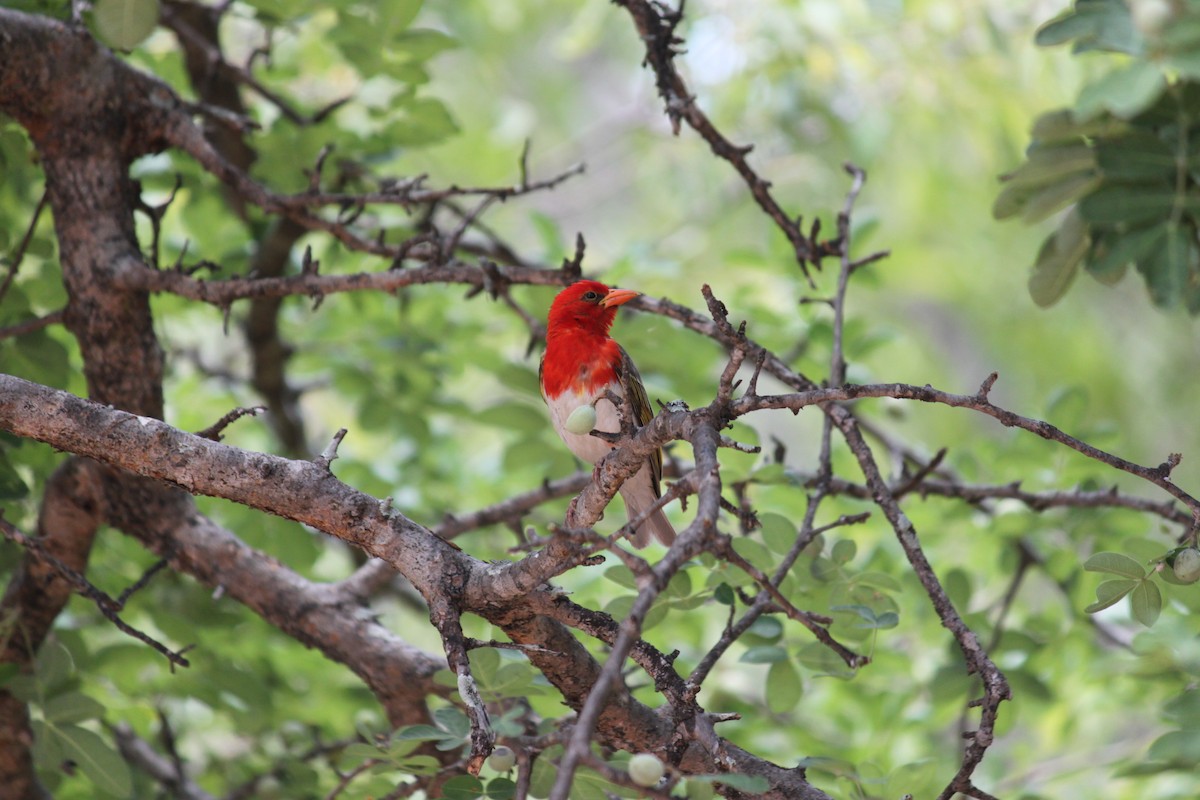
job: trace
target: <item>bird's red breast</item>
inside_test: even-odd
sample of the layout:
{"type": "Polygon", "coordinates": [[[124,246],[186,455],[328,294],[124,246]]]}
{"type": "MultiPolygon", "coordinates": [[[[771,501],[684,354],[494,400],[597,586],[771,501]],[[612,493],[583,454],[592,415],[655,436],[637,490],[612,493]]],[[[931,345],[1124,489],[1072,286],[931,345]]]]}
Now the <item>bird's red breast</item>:
{"type": "Polygon", "coordinates": [[[619,345],[608,335],[618,306],[637,296],[637,292],[611,289],[598,281],[582,280],[564,289],[553,301],[548,317],[547,346],[541,369],[542,391],[547,398],[556,398],[569,391],[591,397],[610,384],[619,383],[618,373],[623,357],[619,345]]]}

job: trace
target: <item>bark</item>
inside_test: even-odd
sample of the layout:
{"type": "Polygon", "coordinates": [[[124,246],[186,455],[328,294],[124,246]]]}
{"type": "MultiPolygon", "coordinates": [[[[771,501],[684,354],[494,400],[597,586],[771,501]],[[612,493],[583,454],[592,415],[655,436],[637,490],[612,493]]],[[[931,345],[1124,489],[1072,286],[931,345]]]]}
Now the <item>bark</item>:
{"type": "MultiPolygon", "coordinates": [[[[140,474],[144,479],[110,478],[130,482],[123,491],[109,491],[121,503],[110,514],[123,525],[153,525],[154,519],[172,519],[189,507],[186,495],[174,489],[164,502],[162,480],[192,493],[221,497],[318,528],[384,560],[411,582],[435,610],[434,624],[441,630],[445,621],[435,616],[474,612],[502,628],[514,642],[532,645],[528,657],[562,694],[568,706],[581,709],[601,669],[567,627],[578,627],[611,644],[617,636],[616,626],[592,628],[556,590],[544,583],[532,587],[509,576],[532,574],[526,563],[496,564],[479,561],[388,506],[342,483],[322,465],[245,451],[173,429],[164,423],[104,406],[10,376],[0,375],[0,428],[140,474]]],[[[271,604],[270,593],[287,590],[286,583],[267,584],[261,593],[245,584],[261,581],[282,567],[251,551],[222,559],[221,552],[232,548],[227,538],[213,534],[210,522],[189,521],[214,535],[213,541],[186,557],[177,549],[174,558],[180,569],[226,586],[282,628],[281,614],[297,616],[294,603],[271,604]],[[225,583],[227,574],[245,577],[225,583]]],[[[822,798],[826,796],[806,783],[801,773],[768,763],[715,737],[710,723],[697,706],[690,723],[705,734],[685,743],[680,764],[690,772],[734,771],[765,775],[776,788],[766,797],[822,798]]],[[[601,742],[630,750],[661,750],[676,732],[675,714],[689,715],[689,709],[668,705],[661,714],[634,699],[622,683],[614,686],[595,730],[601,742]]],[[[668,657],[639,642],[632,655],[668,696],[681,697],[685,690],[668,657]]],[[[147,539],[169,550],[185,543],[172,541],[169,531],[151,529],[147,539]]],[[[303,640],[314,621],[302,618],[288,632],[303,640]]],[[[347,619],[331,609],[332,636],[340,633],[347,619]]],[[[556,548],[525,559],[536,562],[556,557],[556,548]]],[[[410,673],[391,673],[390,682],[411,680],[410,673]]]]}
{"type": "MultiPolygon", "coordinates": [[[[46,554],[78,572],[83,570],[103,511],[103,501],[95,463],[73,458],[65,462],[54,474],[46,486],[38,528],[39,541],[46,554]]],[[[26,552],[0,603],[0,618],[5,621],[6,634],[0,641],[0,664],[15,664],[28,673],[54,621],[70,599],[71,587],[50,563],[31,552],[26,552]]],[[[27,704],[0,689],[0,788],[0,797],[19,799],[44,797],[44,793],[35,781],[30,750],[32,739],[27,704]]]]}

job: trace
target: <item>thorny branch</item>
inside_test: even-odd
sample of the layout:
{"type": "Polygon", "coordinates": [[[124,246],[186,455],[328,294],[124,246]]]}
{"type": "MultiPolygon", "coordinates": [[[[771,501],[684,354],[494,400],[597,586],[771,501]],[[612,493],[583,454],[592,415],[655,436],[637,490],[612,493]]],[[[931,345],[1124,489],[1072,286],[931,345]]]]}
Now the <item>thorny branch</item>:
{"type": "MultiPolygon", "coordinates": [[[[891,485],[884,478],[849,403],[868,397],[891,397],[972,409],[1142,478],[1173,495],[1200,517],[1200,502],[1169,480],[1178,455],[1153,468],[1137,465],[1069,436],[1054,426],[998,407],[987,398],[994,374],[971,396],[902,384],[846,386],[843,335],[848,280],[856,270],[883,256],[850,257],[850,213],[866,176],[855,167],[835,240],[821,241],[816,223],[808,234],[778,206],[767,182],[747,162],[749,148],[733,145],[699,109],[674,64],[681,13],[644,0],[619,0],[633,18],[674,128],[685,120],[745,181],[756,203],[791,242],[801,271],[835,254],[842,265],[833,301],[835,337],[827,388],[820,387],[729,323],[724,305],[707,290],[708,317],[666,300],[638,299],[635,306],[671,318],[729,348],[732,355],[710,406],[693,411],[670,407],[613,451],[591,476],[580,475],[468,515],[448,518],[432,533],[385,504],[347,489],[330,471],[341,435],[312,463],[260,457],[180,433],[152,420],[98,407],[12,379],[0,378],[0,399],[23,397],[60,414],[31,422],[0,401],[0,426],[194,491],[222,496],[327,530],[381,559],[328,591],[295,581],[282,583],[320,613],[334,616],[399,569],[417,585],[429,606],[472,719],[470,769],[476,772],[492,743],[487,710],[474,688],[459,616],[470,609],[497,623],[553,682],[577,714],[552,796],[565,799],[577,765],[591,763],[590,743],[597,735],[618,747],[655,747],[683,770],[737,771],[751,768],[770,777],[773,797],[824,797],[797,771],[779,769],[728,744],[711,730],[723,718],[706,713],[695,701],[701,685],[718,659],[760,614],[782,611],[803,623],[851,664],[864,663],[825,633],[826,619],[796,609],[777,588],[805,547],[823,530],[860,521],[862,515],[816,525],[822,500],[837,493],[870,499],[883,511],[939,615],[983,684],[980,727],[970,735],[961,768],[941,795],[989,796],[970,781],[992,740],[997,709],[1009,692],[1004,678],[951,604],[898,501],[908,494],[938,494],[974,502],[1010,496],[1036,508],[1058,505],[1105,505],[1135,508],[1184,524],[1192,517],[1172,503],[1154,503],[1111,492],[1024,493],[1018,486],[974,487],[938,478],[938,458],[891,485]],[[624,554],[640,583],[632,612],[622,621],[571,604],[545,583],[595,552],[562,536],[516,563],[483,565],[440,539],[495,521],[515,525],[540,502],[582,490],[571,521],[585,544],[601,539],[589,529],[620,487],[654,449],[676,439],[690,443],[696,463],[671,490],[697,499],[698,514],[661,561],[652,566],[636,555],[624,554]],[[716,453],[726,424],[739,417],[772,407],[799,411],[813,405],[826,415],[817,473],[807,483],[809,505],[794,546],[772,576],[735,557],[721,526],[722,487],[716,453]],[[672,660],[640,639],[644,617],[669,581],[688,561],[705,552],[722,555],[750,573],[761,590],[738,621],[733,620],[685,685],[674,671],[672,660]],[[671,704],[671,726],[631,698],[622,677],[627,657],[640,665],[671,704]],[[865,485],[851,484],[832,472],[832,434],[839,429],[867,479],[865,485]],[[89,418],[152,454],[148,461],[116,450],[79,420],[89,418]],[[610,645],[608,660],[599,666],[566,630],[570,626],[610,645]],[[770,374],[795,391],[791,394],[758,395],[759,372],[770,374]],[[735,398],[736,376],[744,362],[756,366],[746,394],[735,398]],[[263,493],[248,476],[277,476],[274,494],[263,493]],[[169,456],[187,451],[193,463],[173,464],[169,456]],[[630,719],[646,723],[629,734],[630,719]]],[[[187,152],[242,199],[308,230],[325,232],[349,247],[392,260],[395,269],[352,275],[321,275],[311,261],[298,276],[201,281],[181,269],[156,271],[129,254],[115,262],[113,289],[130,293],[169,292],[226,308],[236,300],[365,290],[388,291],[419,283],[463,283],[503,300],[539,338],[540,324],[508,295],[512,284],[558,285],[580,276],[583,246],[558,271],[527,263],[490,231],[483,246],[463,240],[469,229],[481,230],[479,217],[494,201],[556,186],[581,168],[538,182],[528,180],[527,153],[520,160],[520,183],[515,187],[426,189],[423,176],[385,183],[361,195],[321,189],[321,157],[307,192],[284,196],[255,182],[208,141],[188,116],[193,107],[166,91],[158,104],[161,141],[187,152]],[[356,225],[366,207],[377,204],[429,208],[463,198],[476,198],[447,236],[433,230],[394,245],[356,225]],[[456,251],[481,256],[478,265],[456,260],[456,251]],[[321,214],[329,208],[348,209],[347,216],[321,214]]],[[[289,114],[289,108],[243,68],[231,64],[168,5],[165,18],[176,33],[289,114]]],[[[209,550],[163,553],[164,558],[195,561],[236,545],[231,536],[209,550]]],[[[303,637],[273,610],[255,609],[293,635],[303,637]]],[[[431,659],[403,651],[424,679],[431,659]]],[[[326,652],[364,669],[332,642],[319,642],[326,652]]],[[[189,568],[215,584],[221,575],[193,562],[189,568]]],[[[362,642],[380,634],[361,620],[356,629],[362,642]]],[[[259,554],[239,552],[246,570],[259,554]]],[[[383,698],[383,678],[367,679],[383,698]]],[[[209,108],[206,113],[229,122],[231,115],[209,108]]],[[[744,522],[749,528],[754,516],[747,499],[744,522]]],[[[217,439],[226,419],[205,433],[217,439]]],[[[78,573],[59,570],[77,585],[78,573]]]]}
{"type": "Polygon", "coordinates": [[[184,655],[191,645],[175,652],[147,634],[131,626],[122,620],[118,613],[125,603],[117,601],[93,585],[75,570],[66,565],[45,550],[37,539],[26,535],[0,515],[0,531],[6,539],[24,548],[49,565],[70,585],[75,592],[93,602],[102,615],[123,633],[142,642],[163,655],[174,666],[190,667],[184,655]]]}
{"type": "Polygon", "coordinates": [[[802,231],[800,218],[791,219],[770,193],[770,182],[761,177],[749,164],[746,157],[753,147],[735,145],[721,133],[695,102],[695,98],[673,63],[682,41],[674,32],[682,18],[682,2],[678,11],[668,13],[663,5],[645,0],[615,0],[629,12],[646,47],[646,62],[653,70],[659,95],[663,100],[674,131],[678,135],[681,120],[686,121],[709,145],[714,154],[730,163],[746,183],[756,203],[770,217],[792,245],[796,259],[806,278],[812,281],[807,268],[810,263],[819,268],[822,258],[840,253],[842,246],[839,240],[819,241],[820,225],[814,223],[808,236],[802,231]]]}

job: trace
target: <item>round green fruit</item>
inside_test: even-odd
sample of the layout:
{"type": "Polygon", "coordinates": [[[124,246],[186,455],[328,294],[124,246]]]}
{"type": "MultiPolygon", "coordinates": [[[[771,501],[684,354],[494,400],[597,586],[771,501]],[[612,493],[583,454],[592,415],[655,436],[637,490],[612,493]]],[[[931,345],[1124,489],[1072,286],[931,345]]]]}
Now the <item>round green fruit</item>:
{"type": "Polygon", "coordinates": [[[511,748],[502,745],[495,747],[488,759],[488,765],[494,770],[498,772],[507,772],[512,769],[516,762],[516,757],[515,753],[511,748]]]}
{"type": "Polygon", "coordinates": [[[573,434],[584,435],[590,432],[595,426],[597,417],[595,407],[589,404],[580,406],[573,410],[564,423],[565,429],[573,434]]]}
{"type": "Polygon", "coordinates": [[[633,756],[628,762],[628,770],[631,780],[639,786],[650,787],[657,785],[665,773],[665,767],[659,758],[649,753],[642,753],[633,756]]]}
{"type": "Polygon", "coordinates": [[[1184,583],[1194,583],[1200,579],[1200,550],[1193,548],[1187,548],[1176,554],[1173,566],[1174,573],[1177,579],[1184,583]]]}

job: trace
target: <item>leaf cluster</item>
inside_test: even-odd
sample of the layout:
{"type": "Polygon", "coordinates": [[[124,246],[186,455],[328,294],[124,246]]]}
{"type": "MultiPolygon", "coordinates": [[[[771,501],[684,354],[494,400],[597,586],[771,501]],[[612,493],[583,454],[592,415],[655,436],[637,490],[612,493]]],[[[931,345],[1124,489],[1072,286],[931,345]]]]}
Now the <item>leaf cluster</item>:
{"type": "Polygon", "coordinates": [[[1053,305],[1067,291],[1080,267],[1104,284],[1117,283],[1131,265],[1141,274],[1153,303],[1164,308],[1183,306],[1193,315],[1200,311],[1200,3],[1127,3],[1116,0],[1079,0],[1072,10],[1043,26],[1036,36],[1038,44],[1048,46],[1072,42],[1075,54],[1101,51],[1124,54],[1124,61],[1082,89],[1073,108],[1044,113],[1035,123],[1024,163],[1003,178],[1006,184],[992,207],[996,219],[1019,217],[1027,223],[1041,222],[1067,209],[1039,250],[1029,282],[1030,295],[1041,306],[1053,305]],[[1148,19],[1143,8],[1154,4],[1163,18],[1148,19]]]}

